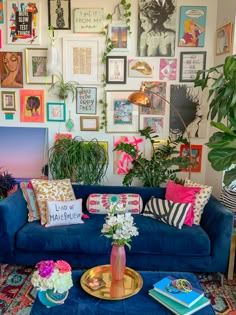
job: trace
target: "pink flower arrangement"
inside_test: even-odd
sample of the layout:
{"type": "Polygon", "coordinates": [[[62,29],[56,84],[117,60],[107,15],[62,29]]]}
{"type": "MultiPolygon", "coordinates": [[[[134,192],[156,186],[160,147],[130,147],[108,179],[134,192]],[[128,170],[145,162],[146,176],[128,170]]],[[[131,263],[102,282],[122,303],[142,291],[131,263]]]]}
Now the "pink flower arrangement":
{"type": "Polygon", "coordinates": [[[53,292],[63,293],[69,290],[73,285],[71,274],[71,267],[66,261],[60,260],[55,262],[51,260],[46,260],[40,262],[36,264],[36,271],[33,273],[31,281],[34,287],[37,287],[39,290],[44,291],[51,289],[55,291],[53,292]]]}

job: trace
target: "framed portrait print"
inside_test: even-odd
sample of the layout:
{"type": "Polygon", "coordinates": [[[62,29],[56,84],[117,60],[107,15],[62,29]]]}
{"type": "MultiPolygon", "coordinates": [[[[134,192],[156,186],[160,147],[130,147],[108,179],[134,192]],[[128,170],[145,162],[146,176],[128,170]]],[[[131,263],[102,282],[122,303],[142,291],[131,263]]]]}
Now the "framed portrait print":
{"type": "Polygon", "coordinates": [[[102,8],[77,8],[73,10],[74,16],[74,32],[77,33],[101,33],[103,30],[104,13],[104,9],[102,8]]]}
{"type": "Polygon", "coordinates": [[[3,51],[5,52],[0,52],[0,72],[1,84],[1,88],[23,88],[23,70],[22,66],[23,62],[22,57],[23,56],[22,52],[10,51],[3,51]],[[14,67],[11,66],[13,63],[14,67]]]}
{"type": "Polygon", "coordinates": [[[182,82],[194,82],[198,70],[204,70],[206,65],[206,52],[204,51],[195,51],[193,52],[181,52],[180,55],[180,76],[179,81],[182,82]]]}
{"type": "Polygon", "coordinates": [[[16,92],[2,91],[2,110],[7,110],[14,111],[16,110],[15,93],[16,92]]]}
{"type": "Polygon", "coordinates": [[[48,25],[54,29],[57,30],[67,30],[71,29],[71,0],[48,0],[48,25]]]}
{"type": "Polygon", "coordinates": [[[53,76],[47,76],[47,53],[48,49],[44,48],[26,48],[25,52],[26,64],[26,79],[27,83],[32,84],[52,84],[53,82],[53,76]]]}
{"type": "Polygon", "coordinates": [[[232,48],[232,38],[233,24],[231,23],[229,23],[225,25],[218,29],[217,28],[216,37],[216,55],[220,55],[226,53],[230,53],[232,48]]]}
{"type": "Polygon", "coordinates": [[[40,4],[41,6],[41,0],[33,0],[32,2],[28,1],[16,0],[6,0],[7,6],[7,43],[10,44],[39,45],[40,43],[41,15],[42,17],[41,9],[40,4]]]}
{"type": "Polygon", "coordinates": [[[101,44],[100,42],[101,38],[97,37],[92,37],[84,35],[71,35],[63,38],[63,57],[67,62],[63,62],[63,73],[66,80],[71,80],[79,82],[81,84],[96,84],[100,83],[101,62],[99,59],[101,55],[101,44]]]}
{"type": "Polygon", "coordinates": [[[23,89],[21,90],[20,91],[20,121],[23,122],[44,122],[44,90],[29,90],[23,89]]]}
{"type": "Polygon", "coordinates": [[[79,114],[96,114],[97,100],[97,88],[93,87],[77,87],[76,90],[76,113],[79,114]]]}
{"type": "Polygon", "coordinates": [[[107,56],[106,61],[106,83],[109,84],[125,84],[126,82],[126,77],[127,61],[127,57],[125,56],[107,56]]]}
{"type": "Polygon", "coordinates": [[[110,38],[112,42],[113,46],[112,52],[113,51],[128,51],[129,47],[129,30],[127,25],[126,24],[114,23],[110,25],[109,34],[110,32],[110,38]]]}
{"type": "Polygon", "coordinates": [[[98,116],[80,116],[80,130],[83,131],[97,131],[99,128],[98,120],[98,116]]]}
{"type": "Polygon", "coordinates": [[[65,103],[59,103],[53,102],[55,103],[48,102],[47,105],[47,121],[52,121],[56,122],[65,121],[66,119],[65,107],[65,103]]]}
{"type": "Polygon", "coordinates": [[[181,157],[185,157],[190,159],[191,165],[188,169],[181,169],[181,171],[188,172],[189,172],[191,166],[191,172],[201,172],[202,154],[202,145],[191,145],[191,156],[190,154],[190,150],[189,146],[182,144],[181,143],[180,150],[180,155],[181,157]]]}
{"type": "Polygon", "coordinates": [[[107,124],[106,131],[109,132],[138,132],[139,128],[139,115],[138,106],[133,104],[128,101],[128,96],[134,91],[106,91],[107,107],[107,124]]]}

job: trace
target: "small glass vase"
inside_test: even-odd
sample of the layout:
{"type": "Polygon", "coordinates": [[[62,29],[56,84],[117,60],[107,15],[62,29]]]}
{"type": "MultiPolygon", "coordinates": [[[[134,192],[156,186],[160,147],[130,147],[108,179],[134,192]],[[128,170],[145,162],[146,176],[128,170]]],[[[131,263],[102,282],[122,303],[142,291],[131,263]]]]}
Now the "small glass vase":
{"type": "Polygon", "coordinates": [[[48,308],[59,305],[63,304],[66,299],[68,296],[69,291],[67,291],[63,293],[58,293],[48,289],[49,290],[43,291],[38,291],[38,297],[41,303],[47,307],[48,308]]]}
{"type": "Polygon", "coordinates": [[[126,265],[126,253],[124,245],[121,245],[113,244],[112,247],[110,259],[111,270],[112,280],[119,280],[123,279],[125,271],[126,265]]]}

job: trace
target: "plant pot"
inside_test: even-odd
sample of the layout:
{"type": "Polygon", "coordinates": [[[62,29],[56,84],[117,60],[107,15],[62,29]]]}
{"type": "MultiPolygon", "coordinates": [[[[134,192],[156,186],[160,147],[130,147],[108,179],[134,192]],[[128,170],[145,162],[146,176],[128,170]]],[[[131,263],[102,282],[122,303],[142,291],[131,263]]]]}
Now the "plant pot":
{"type": "Polygon", "coordinates": [[[126,254],[125,250],[124,245],[119,245],[113,244],[110,258],[111,272],[112,277],[112,281],[117,280],[121,280],[123,279],[126,266],[126,254]]]}
{"type": "Polygon", "coordinates": [[[44,305],[48,308],[59,305],[63,304],[66,299],[68,296],[69,291],[67,291],[63,293],[59,293],[55,292],[52,290],[48,290],[44,291],[38,291],[38,297],[41,303],[44,305]]]}

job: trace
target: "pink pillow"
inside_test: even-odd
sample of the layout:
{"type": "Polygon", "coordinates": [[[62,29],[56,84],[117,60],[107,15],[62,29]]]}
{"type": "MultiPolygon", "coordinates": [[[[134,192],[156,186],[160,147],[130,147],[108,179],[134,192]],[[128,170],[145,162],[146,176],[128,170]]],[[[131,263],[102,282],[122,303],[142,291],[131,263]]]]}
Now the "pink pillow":
{"type": "Polygon", "coordinates": [[[170,200],[174,202],[185,203],[191,203],[191,206],[187,214],[185,219],[184,224],[191,226],[192,226],[194,219],[194,204],[196,196],[196,194],[202,189],[199,187],[188,187],[178,184],[177,184],[172,181],[168,181],[166,189],[165,200],[170,200]]]}

